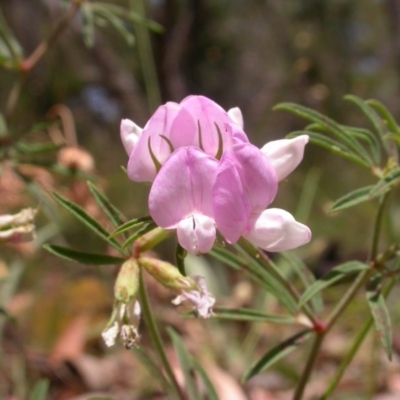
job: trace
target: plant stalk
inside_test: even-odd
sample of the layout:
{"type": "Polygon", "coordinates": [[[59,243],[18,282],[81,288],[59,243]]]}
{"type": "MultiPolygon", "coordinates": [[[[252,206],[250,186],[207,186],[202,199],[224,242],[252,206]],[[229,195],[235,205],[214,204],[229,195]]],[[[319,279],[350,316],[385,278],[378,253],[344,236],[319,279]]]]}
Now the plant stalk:
{"type": "Polygon", "coordinates": [[[147,325],[151,338],[160,358],[160,360],[164,368],[165,372],[170,380],[175,392],[176,398],[181,400],[185,400],[185,397],[181,390],[171,366],[168,360],[163,344],[162,339],[153,315],[149,301],[143,277],[143,273],[141,269],[140,274],[140,287],[139,291],[141,304],[145,321],[147,325]]]}
{"type": "MultiPolygon", "coordinates": [[[[389,193],[380,199],[378,209],[374,223],[374,228],[372,238],[371,248],[369,256],[369,261],[371,268],[360,273],[357,278],[344,295],[334,309],[328,318],[324,331],[318,334],[312,348],[304,371],[294,395],[293,400],[301,400],[307,383],[311,374],[316,358],[325,336],[345,310],[358,291],[367,281],[370,276],[374,271],[375,260],[377,256],[379,240],[381,230],[383,213],[389,193]]],[[[355,350],[347,364],[343,364],[343,370],[340,369],[340,373],[343,374],[349,363],[357,350],[355,350]]],[[[360,344],[364,339],[365,336],[362,336],[360,344]]],[[[369,331],[367,329],[364,335],[369,331]]]]}

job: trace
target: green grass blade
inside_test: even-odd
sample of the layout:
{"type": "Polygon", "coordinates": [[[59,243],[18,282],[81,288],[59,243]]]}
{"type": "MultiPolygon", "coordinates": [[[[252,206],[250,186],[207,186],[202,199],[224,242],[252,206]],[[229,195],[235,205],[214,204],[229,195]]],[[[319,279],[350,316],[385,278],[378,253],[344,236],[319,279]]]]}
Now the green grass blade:
{"type": "Polygon", "coordinates": [[[75,261],[83,264],[94,265],[103,265],[118,264],[122,264],[125,260],[124,258],[116,257],[104,254],[90,253],[82,252],[59,246],[46,244],[42,247],[49,252],[61,258],[66,259],[70,261],[75,261]]]}
{"type": "Polygon", "coordinates": [[[110,234],[103,226],[102,224],[92,217],[81,207],[67,199],[55,192],[51,192],[56,201],[64,208],[77,218],[81,222],[101,238],[119,251],[122,251],[120,244],[113,238],[109,238],[110,234]]]}

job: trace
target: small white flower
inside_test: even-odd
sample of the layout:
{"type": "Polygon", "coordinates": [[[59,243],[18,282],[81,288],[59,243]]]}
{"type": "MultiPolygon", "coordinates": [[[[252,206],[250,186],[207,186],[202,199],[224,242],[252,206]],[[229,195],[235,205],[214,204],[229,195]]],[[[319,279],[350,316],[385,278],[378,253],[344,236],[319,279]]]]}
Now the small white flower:
{"type": "Polygon", "coordinates": [[[128,304],[120,302],[116,304],[109,322],[102,333],[102,337],[107,347],[113,346],[119,335],[125,347],[129,349],[136,344],[140,337],[138,330],[139,322],[140,324],[141,308],[139,302],[136,300],[128,304]]]}
{"type": "Polygon", "coordinates": [[[203,318],[209,318],[212,314],[212,308],[215,303],[215,299],[208,290],[206,284],[204,277],[195,275],[190,277],[197,283],[198,289],[191,289],[187,291],[183,291],[171,302],[177,306],[181,304],[185,301],[189,301],[193,306],[199,316],[203,318]]]}

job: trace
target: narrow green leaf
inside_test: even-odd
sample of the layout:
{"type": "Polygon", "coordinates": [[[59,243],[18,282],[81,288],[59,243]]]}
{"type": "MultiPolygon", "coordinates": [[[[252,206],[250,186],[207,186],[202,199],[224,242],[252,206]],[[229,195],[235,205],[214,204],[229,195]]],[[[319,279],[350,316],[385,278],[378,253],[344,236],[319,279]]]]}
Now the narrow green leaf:
{"type": "Polygon", "coordinates": [[[298,333],[286,340],[267,352],[264,356],[253,365],[244,375],[242,379],[243,382],[246,382],[256,375],[266,370],[280,360],[286,356],[291,353],[304,343],[312,336],[313,332],[309,330],[305,330],[298,333]]]}
{"type": "Polygon", "coordinates": [[[9,320],[13,322],[17,322],[16,321],[15,317],[10,314],[2,307],[0,307],[0,316],[2,316],[9,320]]]}
{"type": "Polygon", "coordinates": [[[296,321],[293,316],[287,316],[271,314],[262,313],[257,310],[242,308],[234,309],[222,307],[218,307],[213,309],[213,313],[212,317],[214,318],[227,320],[240,321],[264,322],[268,322],[276,324],[294,324],[296,321]]]}
{"type": "Polygon", "coordinates": [[[207,400],[219,400],[219,397],[213,385],[206,372],[198,361],[194,358],[192,358],[193,365],[196,371],[197,371],[203,382],[204,386],[207,396],[207,400]]]}
{"type": "Polygon", "coordinates": [[[367,129],[353,127],[341,125],[344,131],[355,138],[362,141],[367,143],[371,153],[373,160],[377,166],[381,161],[381,142],[378,140],[376,135],[367,129]]]}
{"type": "Polygon", "coordinates": [[[34,386],[29,396],[29,400],[46,400],[50,384],[48,379],[40,379],[34,386]]]}
{"type": "Polygon", "coordinates": [[[390,191],[400,183],[400,167],[397,167],[391,171],[372,188],[370,194],[371,198],[373,198],[381,196],[390,191]]]}
{"type": "Polygon", "coordinates": [[[76,169],[68,168],[62,166],[56,163],[39,160],[33,159],[28,160],[30,161],[25,161],[24,164],[30,164],[42,167],[53,173],[54,173],[71,178],[82,179],[88,180],[89,179],[93,180],[96,179],[93,175],[84,172],[76,169]]]}
{"type": "Polygon", "coordinates": [[[344,99],[349,101],[358,106],[360,109],[367,117],[368,118],[378,134],[379,134],[382,139],[385,133],[381,118],[380,117],[372,107],[368,105],[365,101],[357,96],[353,95],[345,95],[344,99]]]}
{"type": "Polygon", "coordinates": [[[372,200],[371,191],[374,185],[369,185],[355,190],[343,196],[337,200],[335,202],[329,211],[331,213],[351,207],[359,204],[365,202],[372,200]]]}
{"type": "Polygon", "coordinates": [[[156,227],[155,223],[150,223],[146,225],[145,225],[134,234],[131,236],[123,243],[122,248],[124,249],[128,246],[130,245],[139,238],[145,234],[149,232],[156,227]]]}
{"type": "Polygon", "coordinates": [[[176,247],[175,258],[176,260],[176,264],[179,271],[183,276],[186,276],[185,266],[184,261],[186,257],[187,253],[187,251],[178,243],[176,247]]]}
{"type": "Polygon", "coordinates": [[[96,186],[92,182],[87,182],[90,191],[94,197],[97,203],[101,208],[115,227],[119,227],[127,219],[123,215],[109,200],[104,194],[100,192],[96,186]]]}
{"type": "Polygon", "coordinates": [[[274,107],[274,110],[283,110],[288,111],[303,118],[319,124],[325,127],[334,135],[338,138],[360,157],[363,160],[368,163],[371,161],[369,156],[365,149],[351,136],[348,135],[342,128],[340,124],[322,114],[321,114],[316,111],[300,105],[292,103],[281,103],[274,107]]]}
{"type": "MultiPolygon", "coordinates": [[[[312,285],[316,280],[314,275],[303,261],[293,253],[285,252],[280,254],[281,259],[285,261],[288,265],[291,270],[295,272],[302,282],[305,289],[312,285]]],[[[324,307],[322,296],[319,292],[311,300],[311,305],[314,311],[318,314],[322,312],[324,307]]]]}
{"type": "Polygon", "coordinates": [[[128,45],[133,45],[135,42],[135,36],[127,29],[123,20],[118,16],[111,12],[106,8],[98,3],[92,3],[92,8],[94,13],[104,19],[109,22],[111,26],[113,26],[116,31],[121,34],[121,35],[126,41],[128,45]]]}
{"type": "Polygon", "coordinates": [[[382,116],[386,122],[389,129],[394,133],[398,135],[400,135],[400,128],[397,124],[394,118],[387,108],[380,102],[374,99],[369,100],[365,101],[365,103],[371,106],[379,112],[382,116]]]}
{"type": "Polygon", "coordinates": [[[382,345],[390,361],[392,358],[393,341],[392,336],[392,327],[389,313],[386,305],[384,296],[381,291],[381,277],[376,277],[371,280],[367,286],[367,298],[374,321],[377,332],[382,345]]]}
{"type": "Polygon", "coordinates": [[[121,252],[121,247],[119,243],[114,239],[109,237],[109,232],[104,228],[102,224],[92,217],[86,213],[84,209],[60,195],[55,192],[51,192],[53,196],[58,203],[73,215],[86,226],[90,229],[100,237],[107,242],[112,246],[121,252]]]}
{"type": "Polygon", "coordinates": [[[12,59],[16,60],[22,58],[23,54],[23,51],[21,46],[15,37],[12,31],[6,23],[6,20],[0,8],[0,42],[2,42],[3,46],[1,46],[1,56],[12,59]]]}
{"type": "Polygon", "coordinates": [[[174,392],[172,387],[168,379],[164,376],[162,368],[154,362],[152,358],[150,358],[140,346],[135,346],[130,349],[139,360],[145,367],[148,371],[152,378],[154,378],[158,380],[162,388],[168,393],[173,394],[174,392]]]}
{"type": "Polygon", "coordinates": [[[290,138],[305,134],[309,136],[311,142],[315,144],[328,150],[334,154],[338,155],[356,163],[357,164],[366,168],[370,168],[370,165],[373,164],[371,160],[366,161],[357,155],[353,153],[343,144],[325,135],[318,133],[310,131],[295,131],[286,136],[290,138]]]}
{"type": "MultiPolygon", "coordinates": [[[[372,157],[373,161],[377,164],[379,164],[381,159],[381,142],[377,138],[377,136],[367,129],[360,128],[343,125],[340,125],[341,129],[348,135],[352,137],[357,140],[361,140],[367,144],[370,150],[372,157]]],[[[313,123],[307,126],[306,126],[305,130],[310,131],[308,130],[319,132],[325,132],[329,133],[330,131],[328,128],[317,123],[313,123]]]]}
{"type": "Polygon", "coordinates": [[[0,137],[1,137],[5,138],[3,137],[7,136],[8,130],[7,123],[5,117],[0,112],[0,137]]]}
{"type": "Polygon", "coordinates": [[[351,261],[340,265],[336,267],[319,280],[313,284],[304,292],[299,301],[299,306],[300,308],[310,300],[314,296],[319,293],[324,289],[343,279],[343,278],[368,269],[371,267],[364,263],[357,261],[351,261]]]}
{"type": "Polygon", "coordinates": [[[82,26],[83,26],[82,32],[83,34],[83,39],[85,44],[88,48],[92,48],[94,46],[95,38],[95,29],[94,18],[92,10],[92,3],[82,3],[81,10],[83,22],[82,26]]]}
{"type": "Polygon", "coordinates": [[[140,227],[141,225],[153,222],[152,218],[149,216],[145,216],[147,217],[137,218],[133,219],[124,223],[111,233],[109,237],[112,238],[128,231],[140,227]]]}
{"type": "Polygon", "coordinates": [[[275,264],[275,263],[266,256],[264,257],[259,252],[263,251],[255,247],[248,241],[242,238],[234,247],[244,258],[245,262],[241,269],[248,269],[261,278],[263,283],[262,285],[267,291],[278,299],[287,309],[292,314],[297,314],[298,310],[297,301],[294,297],[290,287],[291,283],[287,281],[286,277],[282,275],[281,271],[275,264]]]}
{"type": "Polygon", "coordinates": [[[96,4],[100,4],[114,14],[120,17],[141,25],[146,27],[152,30],[157,33],[163,33],[165,30],[163,26],[156,22],[152,20],[148,19],[144,17],[140,14],[117,5],[109,3],[101,3],[99,2],[96,4]]]}
{"type": "MultiPolygon", "coordinates": [[[[289,312],[295,315],[298,311],[296,302],[294,300],[287,291],[271,274],[266,271],[264,267],[260,266],[255,259],[247,255],[246,260],[232,253],[231,251],[215,246],[209,254],[226,265],[245,274],[262,287],[282,302],[283,305],[287,308],[289,312]]],[[[239,251],[244,252],[243,249],[239,251]]]]}
{"type": "Polygon", "coordinates": [[[185,385],[188,394],[188,398],[192,400],[201,400],[201,396],[197,387],[195,378],[194,369],[192,358],[187,351],[180,337],[172,328],[168,327],[167,331],[172,341],[175,350],[178,356],[179,361],[185,378],[185,385]]]}
{"type": "Polygon", "coordinates": [[[50,142],[44,143],[31,143],[24,140],[19,140],[21,141],[16,142],[15,147],[18,151],[24,154],[34,155],[39,154],[41,154],[49,152],[54,152],[60,149],[63,146],[60,146],[50,142]]]}
{"type": "Polygon", "coordinates": [[[42,246],[44,249],[57,256],[71,261],[76,261],[83,264],[96,265],[122,264],[126,259],[118,257],[102,254],[82,252],[59,246],[46,244],[42,246]]]}

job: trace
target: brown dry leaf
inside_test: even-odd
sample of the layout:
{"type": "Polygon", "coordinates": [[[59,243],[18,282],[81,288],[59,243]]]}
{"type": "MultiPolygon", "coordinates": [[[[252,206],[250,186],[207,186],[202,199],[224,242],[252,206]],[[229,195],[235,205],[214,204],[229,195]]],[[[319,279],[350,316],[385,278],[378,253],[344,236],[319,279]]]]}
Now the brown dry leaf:
{"type": "Polygon", "coordinates": [[[0,260],[0,281],[4,279],[8,276],[8,268],[7,264],[4,261],[0,260]]]}
{"type": "Polygon", "coordinates": [[[75,358],[71,363],[78,372],[79,372],[80,376],[88,389],[95,391],[105,390],[109,388],[117,382],[120,374],[121,363],[118,357],[109,357],[101,358],[82,353],[80,356],[75,358]]]}
{"type": "Polygon", "coordinates": [[[204,367],[211,381],[212,382],[220,400],[245,400],[248,399],[240,385],[235,378],[215,365],[210,364],[206,364],[204,367]]]}
{"type": "Polygon", "coordinates": [[[86,333],[90,322],[88,315],[82,314],[73,319],[67,327],[58,338],[53,348],[49,357],[52,363],[58,365],[65,361],[71,361],[77,359],[82,355],[86,341],[86,333]]]}

